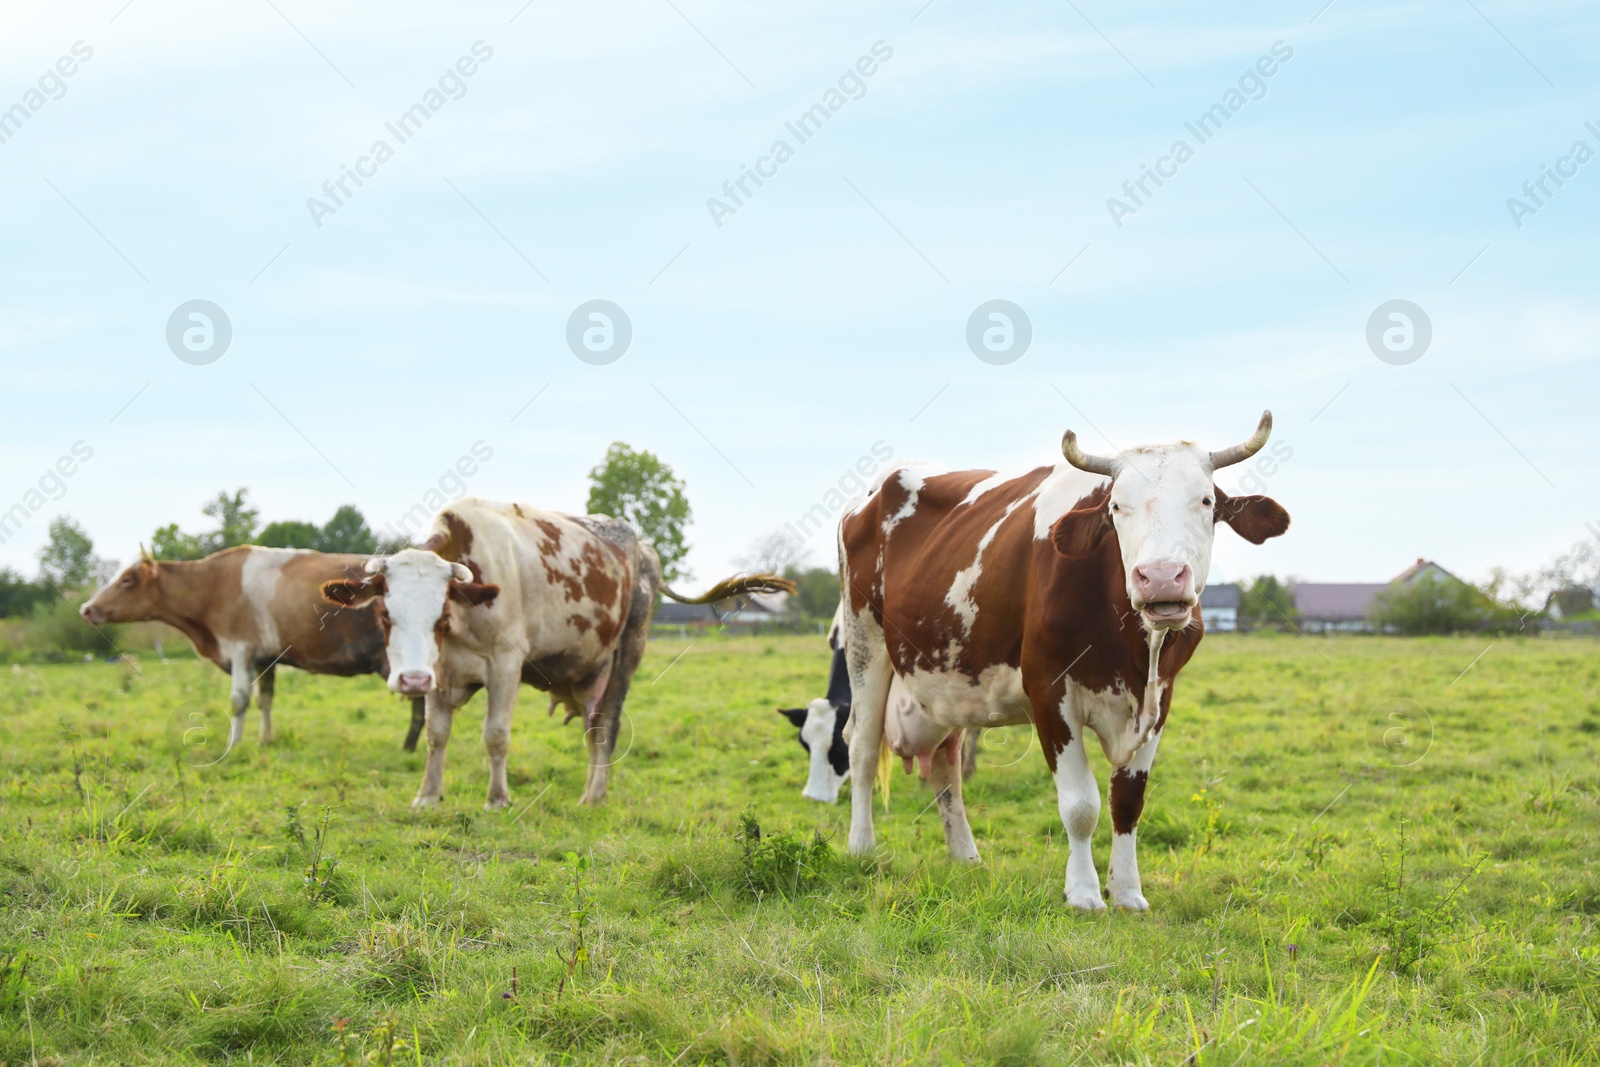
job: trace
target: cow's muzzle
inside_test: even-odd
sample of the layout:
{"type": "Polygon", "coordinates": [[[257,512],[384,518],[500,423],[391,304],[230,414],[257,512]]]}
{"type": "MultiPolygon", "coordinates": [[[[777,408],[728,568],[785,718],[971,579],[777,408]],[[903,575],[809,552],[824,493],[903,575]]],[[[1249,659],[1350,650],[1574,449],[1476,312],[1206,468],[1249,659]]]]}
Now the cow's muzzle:
{"type": "Polygon", "coordinates": [[[408,671],[399,673],[396,679],[394,687],[396,692],[402,695],[411,696],[425,695],[434,688],[434,678],[432,673],[428,671],[408,671]]]}
{"type": "Polygon", "coordinates": [[[1144,620],[1153,627],[1180,628],[1188,624],[1197,599],[1192,590],[1192,570],[1188,564],[1158,562],[1137,566],[1132,571],[1134,602],[1144,620]]]}
{"type": "Polygon", "coordinates": [[[103,615],[99,610],[86,603],[80,610],[79,614],[86,622],[92,625],[99,625],[103,620],[103,615]]]}

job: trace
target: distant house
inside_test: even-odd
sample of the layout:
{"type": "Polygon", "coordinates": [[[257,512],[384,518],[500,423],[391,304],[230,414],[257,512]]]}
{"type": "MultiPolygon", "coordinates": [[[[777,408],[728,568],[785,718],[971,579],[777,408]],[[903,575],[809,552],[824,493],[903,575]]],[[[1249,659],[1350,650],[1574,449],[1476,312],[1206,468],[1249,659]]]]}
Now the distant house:
{"type": "Polygon", "coordinates": [[[1241,599],[1241,589],[1237,584],[1225,583],[1206,586],[1201,592],[1200,603],[1203,624],[1208,632],[1231,632],[1238,628],[1238,615],[1241,599]]]}
{"type": "Polygon", "coordinates": [[[786,619],[785,595],[771,595],[735,596],[709,604],[684,604],[667,600],[658,605],[653,616],[653,624],[698,630],[721,628],[738,631],[753,629],[764,623],[773,623],[786,619]]]}
{"type": "Polygon", "coordinates": [[[1559,621],[1592,612],[1596,609],[1596,601],[1593,589],[1585,586],[1571,585],[1556,590],[1550,594],[1545,605],[1545,610],[1551,619],[1559,621]]]}
{"type": "Polygon", "coordinates": [[[1378,593],[1395,586],[1410,585],[1423,580],[1460,580],[1436,563],[1418,557],[1416,562],[1389,582],[1381,583],[1319,583],[1295,582],[1291,588],[1300,629],[1310,632],[1372,632],[1374,628],[1370,619],[1378,593]]]}

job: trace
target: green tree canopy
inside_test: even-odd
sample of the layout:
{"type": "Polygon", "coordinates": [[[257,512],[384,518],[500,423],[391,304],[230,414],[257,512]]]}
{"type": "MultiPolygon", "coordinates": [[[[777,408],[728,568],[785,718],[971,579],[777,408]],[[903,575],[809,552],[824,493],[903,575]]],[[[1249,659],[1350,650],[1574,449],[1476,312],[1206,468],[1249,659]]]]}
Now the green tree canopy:
{"type": "Polygon", "coordinates": [[[247,490],[241,487],[231,497],[225,492],[219,492],[216,497],[202,508],[202,513],[218,521],[218,528],[212,535],[214,546],[211,552],[251,542],[257,532],[259,511],[246,502],[247,490]]]}
{"type": "Polygon", "coordinates": [[[1490,620],[1494,607],[1480,590],[1469,584],[1453,578],[1422,577],[1407,584],[1393,585],[1377,594],[1371,616],[1374,623],[1381,629],[1391,629],[1404,635],[1445,634],[1478,629],[1490,620]]]}
{"type": "Polygon", "coordinates": [[[28,615],[36,604],[47,600],[55,595],[44,582],[27,580],[17,571],[7,567],[0,569],[0,617],[19,617],[28,615]]]}
{"type": "Polygon", "coordinates": [[[838,574],[824,567],[812,567],[802,568],[791,565],[784,569],[783,576],[795,582],[797,589],[794,602],[796,614],[808,618],[831,619],[838,606],[840,598],[840,584],[838,574]]]}
{"type": "Polygon", "coordinates": [[[670,467],[649,451],[634,449],[622,442],[614,442],[608,449],[604,460],[589,472],[590,490],[586,507],[590,514],[604,514],[627,521],[653,544],[661,560],[664,578],[670,582],[691,576],[681,565],[688,551],[684,528],[692,521],[691,509],[684,492],[685,486],[670,467]]]}
{"type": "Polygon", "coordinates": [[[262,530],[256,542],[263,547],[305,549],[313,548],[321,531],[314,523],[293,520],[269,522],[262,530]]]}
{"type": "Polygon", "coordinates": [[[339,553],[372,554],[378,549],[378,540],[366,522],[361,512],[354,505],[345,505],[340,507],[318,533],[312,547],[324,552],[339,553]]]}
{"type": "Polygon", "coordinates": [[[92,541],[80,525],[69,517],[61,516],[51,521],[49,528],[49,541],[39,554],[41,578],[63,591],[80,589],[94,582],[100,561],[94,554],[92,541]]]}
{"type": "Polygon", "coordinates": [[[1287,625],[1295,618],[1296,614],[1292,593],[1286,584],[1273,575],[1261,575],[1246,584],[1242,584],[1239,613],[1240,624],[1251,627],[1273,626],[1281,628],[1287,625]]]}
{"type": "Polygon", "coordinates": [[[155,558],[163,560],[184,560],[197,559],[223,549],[251,542],[257,533],[259,512],[246,501],[248,489],[240,488],[232,496],[222,491],[202,508],[202,513],[218,522],[215,530],[201,534],[184,533],[175,522],[157,529],[152,536],[151,551],[155,558]]]}

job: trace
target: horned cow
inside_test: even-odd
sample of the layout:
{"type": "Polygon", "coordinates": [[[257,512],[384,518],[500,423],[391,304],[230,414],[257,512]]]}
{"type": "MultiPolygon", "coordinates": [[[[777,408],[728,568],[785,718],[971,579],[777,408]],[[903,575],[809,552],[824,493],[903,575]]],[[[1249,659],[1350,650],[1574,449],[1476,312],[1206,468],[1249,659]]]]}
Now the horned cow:
{"type": "Polygon", "coordinates": [[[873,853],[872,785],[888,736],[884,723],[892,684],[898,677],[920,713],[897,729],[897,753],[927,760],[948,848],[958,860],[979,858],[962,801],[956,740],[965,728],[1033,723],[1052,776],[1069,845],[1065,893],[1069,903],[1087,911],[1106,907],[1089,843],[1102,803],[1086,753],[1086,732],[1093,731],[1110,765],[1113,837],[1107,883],[1113,906],[1147,909],[1137,866],[1136,831],[1156,750],[1170,708],[1174,681],[1204,635],[1197,602],[1208,573],[1216,523],[1226,524],[1256,545],[1288,530],[1288,512],[1265,495],[1231,496],[1214,485],[1213,472],[1259,452],[1272,430],[1269,411],[1247,442],[1211,453],[1187,442],[1134,448],[1110,458],[1086,454],[1070,430],[1062,440],[1064,462],[1009,478],[991,471],[940,472],[902,467],[841,521],[839,539],[845,646],[853,709],[849,744],[852,810],[848,849],[859,856],[873,853]]]}

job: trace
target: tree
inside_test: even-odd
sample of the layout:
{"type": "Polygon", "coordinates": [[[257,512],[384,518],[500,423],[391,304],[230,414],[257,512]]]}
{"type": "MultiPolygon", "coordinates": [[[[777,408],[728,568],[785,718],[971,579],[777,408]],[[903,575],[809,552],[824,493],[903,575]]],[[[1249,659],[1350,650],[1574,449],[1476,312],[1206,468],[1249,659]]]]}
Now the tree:
{"type": "Polygon", "coordinates": [[[633,449],[623,442],[614,442],[608,449],[604,460],[589,472],[590,490],[586,507],[590,514],[604,514],[627,521],[644,537],[652,542],[661,560],[664,579],[670,582],[690,577],[681,564],[688,551],[684,530],[693,519],[683,483],[669,466],[649,451],[633,449]]]}
{"type": "Polygon", "coordinates": [[[1292,621],[1296,614],[1292,593],[1287,585],[1274,576],[1263,574],[1242,587],[1239,611],[1240,626],[1251,628],[1266,626],[1282,627],[1292,621]]]}
{"type": "Polygon", "coordinates": [[[102,563],[94,554],[92,541],[81,527],[69,517],[63,516],[55,519],[49,524],[49,542],[39,553],[41,578],[63,591],[79,589],[94,582],[102,563]]]}
{"type": "Polygon", "coordinates": [[[1477,629],[1490,618],[1492,606],[1482,592],[1471,585],[1456,579],[1424,577],[1409,583],[1393,585],[1377,593],[1371,615],[1372,621],[1381,630],[1390,630],[1407,635],[1444,634],[1477,629]]]}
{"type": "Polygon", "coordinates": [[[794,599],[794,611],[804,618],[831,619],[837,609],[840,598],[840,585],[838,575],[832,571],[821,567],[800,568],[792,565],[783,570],[783,576],[795,582],[797,589],[794,599]]]}
{"type": "Polygon", "coordinates": [[[231,497],[225,492],[221,492],[209,503],[202,508],[202,513],[218,521],[219,527],[212,535],[212,546],[209,551],[213,552],[250,542],[257,532],[259,511],[246,503],[247,489],[241,488],[231,497]]]}
{"type": "Polygon", "coordinates": [[[195,535],[183,532],[176,523],[161,527],[152,534],[151,553],[158,560],[187,560],[198,559],[220,550],[251,542],[257,531],[259,511],[246,502],[247,489],[241,487],[231,497],[225,492],[219,492],[216,497],[202,507],[202,513],[218,521],[218,528],[208,533],[195,535]]]}
{"type": "Polygon", "coordinates": [[[360,511],[354,505],[344,505],[337,510],[333,516],[318,532],[311,547],[323,552],[336,553],[371,554],[378,549],[378,540],[369,527],[360,511]]]}
{"type": "Polygon", "coordinates": [[[44,582],[26,580],[19,572],[9,568],[0,568],[0,617],[18,617],[27,616],[36,604],[46,601],[55,595],[44,582]]]}
{"type": "Polygon", "coordinates": [[[321,530],[313,523],[293,520],[272,522],[263,528],[256,542],[263,547],[305,549],[313,548],[321,530]]]}

